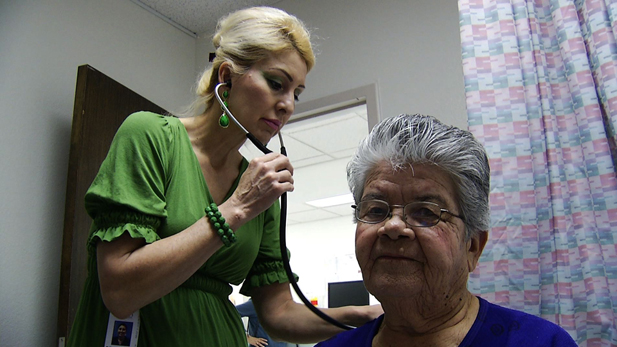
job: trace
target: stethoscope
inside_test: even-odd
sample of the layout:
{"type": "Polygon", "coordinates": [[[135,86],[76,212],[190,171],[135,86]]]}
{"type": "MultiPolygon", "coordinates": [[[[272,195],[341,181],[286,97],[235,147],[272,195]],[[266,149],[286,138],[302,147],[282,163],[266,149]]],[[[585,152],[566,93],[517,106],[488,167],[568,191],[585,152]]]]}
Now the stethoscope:
{"type": "MultiPolygon", "coordinates": [[[[336,326],[346,330],[354,329],[352,327],[344,324],[336,320],[318,309],[307,299],[298,286],[290,266],[290,262],[286,245],[286,234],[285,230],[286,226],[287,202],[287,194],[286,192],[281,195],[280,199],[280,249],[285,271],[289,281],[295,292],[308,309],[324,320],[336,326]]],[[[259,150],[265,154],[273,152],[265,146],[252,134],[244,128],[236,118],[232,114],[222,99],[219,94],[219,89],[222,85],[231,88],[231,81],[217,84],[214,91],[217,100],[223,110],[232,121],[245,133],[247,137],[259,150]]],[[[281,154],[287,156],[280,129],[278,135],[281,146],[281,154]]]]}

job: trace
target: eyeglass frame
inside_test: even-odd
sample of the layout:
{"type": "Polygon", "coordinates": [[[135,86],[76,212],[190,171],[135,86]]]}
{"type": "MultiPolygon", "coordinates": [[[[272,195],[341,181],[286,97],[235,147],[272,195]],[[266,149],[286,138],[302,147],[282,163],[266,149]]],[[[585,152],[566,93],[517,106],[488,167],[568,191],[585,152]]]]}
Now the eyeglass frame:
{"type": "Polygon", "coordinates": [[[442,219],[442,215],[444,212],[449,214],[460,219],[465,222],[464,217],[455,214],[446,209],[442,208],[439,204],[433,202],[425,201],[416,201],[410,202],[404,205],[389,204],[389,203],[383,200],[377,199],[371,199],[369,200],[361,201],[357,204],[351,205],[355,212],[355,217],[357,221],[368,224],[378,224],[385,221],[393,216],[393,208],[399,207],[403,209],[403,219],[408,226],[415,227],[432,227],[438,224],[442,219]],[[440,213],[435,223],[430,225],[413,225],[407,222],[405,210],[408,205],[412,205],[414,204],[426,204],[435,206],[440,209],[440,213]],[[372,201],[377,201],[382,202],[388,206],[388,212],[382,220],[374,222],[370,222],[362,220],[358,217],[359,211],[358,206],[363,203],[372,201]]]}

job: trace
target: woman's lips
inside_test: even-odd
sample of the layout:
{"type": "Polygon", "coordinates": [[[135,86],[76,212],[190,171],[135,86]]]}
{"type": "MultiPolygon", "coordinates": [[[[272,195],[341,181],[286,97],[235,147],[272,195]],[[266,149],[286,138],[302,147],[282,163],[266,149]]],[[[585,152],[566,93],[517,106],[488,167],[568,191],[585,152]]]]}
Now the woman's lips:
{"type": "Polygon", "coordinates": [[[407,257],[399,256],[380,256],[376,259],[389,260],[402,260],[411,261],[412,259],[407,257]]]}
{"type": "Polygon", "coordinates": [[[392,260],[398,260],[415,261],[414,257],[407,253],[405,253],[403,249],[401,249],[397,251],[387,251],[377,252],[375,259],[392,260]]]}
{"type": "Polygon", "coordinates": [[[275,120],[263,119],[266,124],[270,127],[275,130],[277,130],[280,128],[281,122],[277,120],[275,120]]]}

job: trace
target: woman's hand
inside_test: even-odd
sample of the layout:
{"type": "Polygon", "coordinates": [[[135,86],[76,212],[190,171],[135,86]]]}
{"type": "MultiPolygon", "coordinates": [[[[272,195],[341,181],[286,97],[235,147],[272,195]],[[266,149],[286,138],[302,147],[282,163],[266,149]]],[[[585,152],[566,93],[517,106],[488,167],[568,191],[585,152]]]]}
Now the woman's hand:
{"type": "Polygon", "coordinates": [[[236,229],[247,221],[252,219],[272,205],[283,193],[293,191],[293,167],[287,157],[278,153],[268,153],[270,154],[255,158],[249,163],[248,167],[241,177],[239,184],[232,196],[224,203],[219,206],[219,209],[226,218],[232,229],[236,229]]]}
{"type": "Polygon", "coordinates": [[[264,347],[268,345],[267,340],[263,338],[254,337],[247,334],[247,339],[250,346],[260,347],[264,347]]]}

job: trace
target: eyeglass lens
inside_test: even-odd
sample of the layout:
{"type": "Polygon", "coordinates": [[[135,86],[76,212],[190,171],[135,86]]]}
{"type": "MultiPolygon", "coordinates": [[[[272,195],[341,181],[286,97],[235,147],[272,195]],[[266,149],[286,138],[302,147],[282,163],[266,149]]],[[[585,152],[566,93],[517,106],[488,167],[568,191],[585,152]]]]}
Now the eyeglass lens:
{"type": "MultiPolygon", "coordinates": [[[[426,202],[414,202],[405,205],[404,212],[406,223],[411,226],[417,226],[426,227],[435,225],[440,221],[441,209],[437,204],[426,202]]],[[[359,203],[356,209],[356,218],[361,221],[367,223],[378,223],[383,221],[390,216],[390,205],[384,201],[378,200],[367,200],[359,203]]],[[[392,205],[396,207],[400,205],[392,205]]]]}

